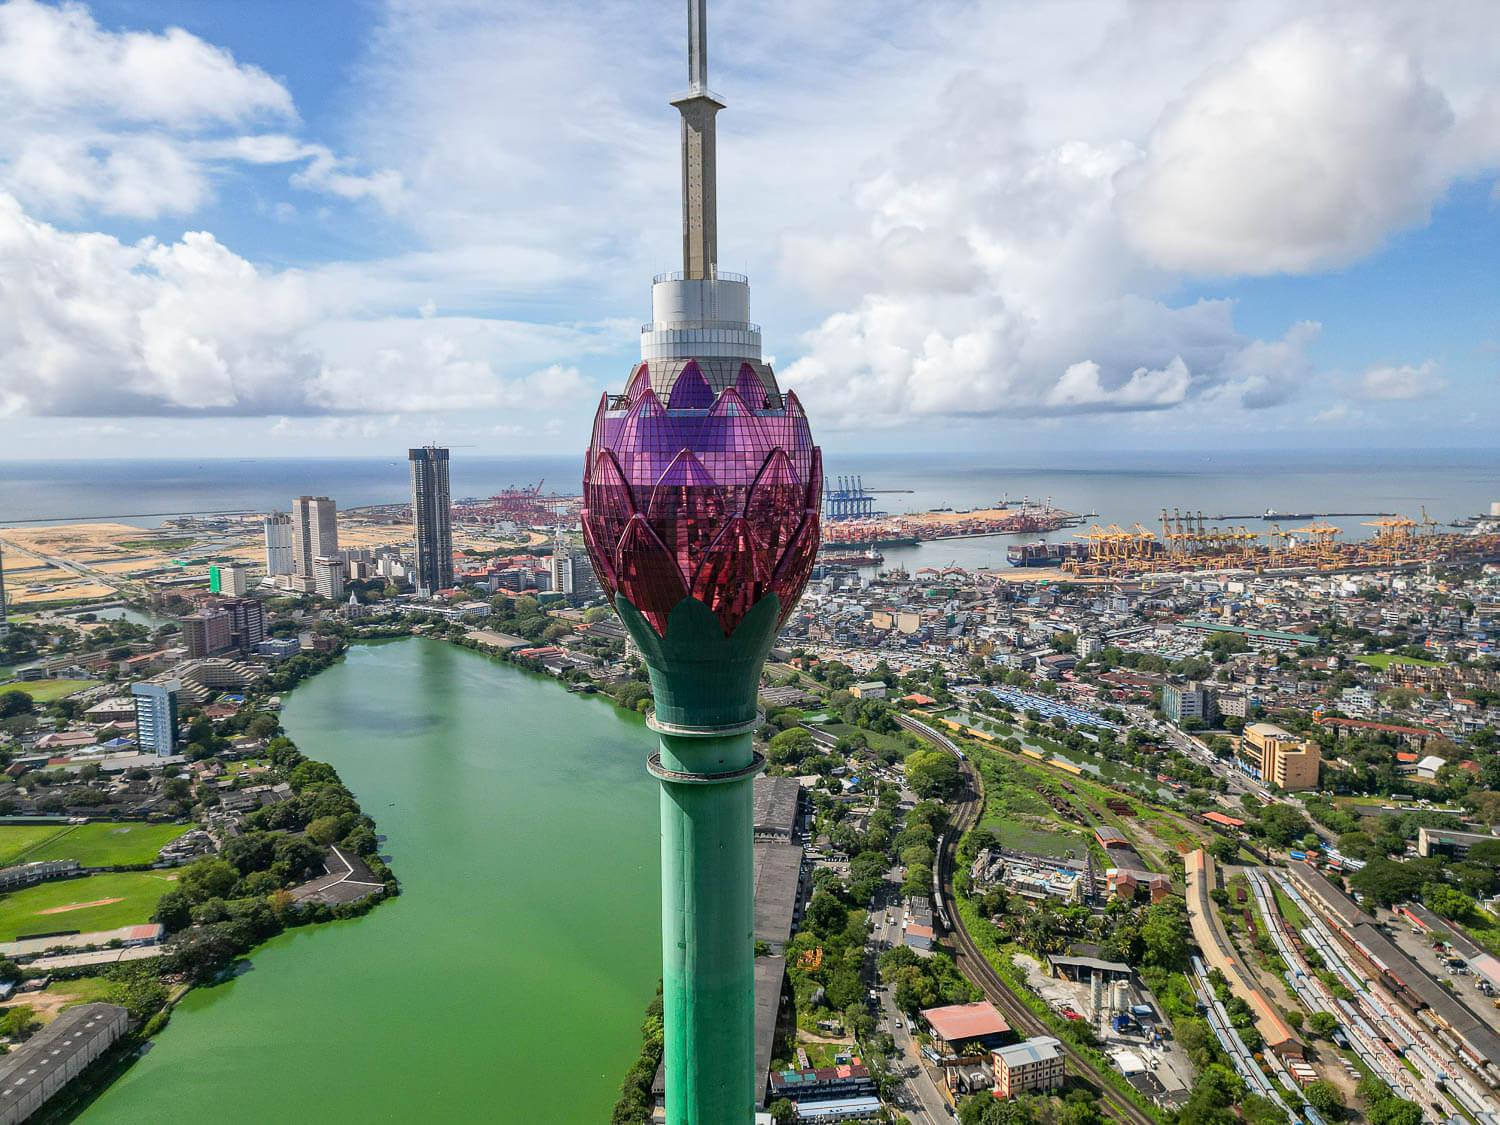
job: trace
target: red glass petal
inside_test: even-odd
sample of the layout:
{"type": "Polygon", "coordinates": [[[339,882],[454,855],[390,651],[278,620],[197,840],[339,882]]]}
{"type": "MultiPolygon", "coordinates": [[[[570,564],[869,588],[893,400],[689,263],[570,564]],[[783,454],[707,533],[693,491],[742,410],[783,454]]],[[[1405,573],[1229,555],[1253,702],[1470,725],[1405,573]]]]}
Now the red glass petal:
{"type": "Polygon", "coordinates": [[[742,517],[732,519],[705,553],[693,577],[691,593],[715,612],[726,635],[730,634],[761,595],[766,576],[760,567],[750,526],[742,517]]]}
{"type": "Polygon", "coordinates": [[[820,536],[820,522],[817,513],[809,512],[781,561],[770,583],[770,588],[782,599],[781,619],[783,623],[788,619],[808,580],[814,563],[820,536]]]}
{"type": "Polygon", "coordinates": [[[806,490],[798,480],[785,451],[778,449],[772,451],[750,489],[745,508],[745,515],[754,532],[761,550],[763,572],[769,574],[773,572],[782,555],[798,529],[805,514],[804,503],[806,490]]]}
{"type": "Polygon", "coordinates": [[[596,522],[589,510],[585,509],[582,514],[581,524],[585,548],[593,565],[596,575],[605,589],[608,596],[612,599],[618,588],[619,584],[610,550],[602,548],[595,530],[596,522]]]}
{"type": "Polygon", "coordinates": [[[687,594],[686,586],[673,558],[642,516],[636,515],[630,521],[621,539],[615,560],[620,592],[638,609],[660,635],[664,634],[669,613],[687,594]]]}
{"type": "Polygon", "coordinates": [[[813,446],[811,452],[806,496],[804,502],[807,509],[816,513],[821,511],[821,498],[824,481],[821,453],[820,447],[813,446]]]}
{"type": "Polygon", "coordinates": [[[637,512],[632,491],[613,453],[602,449],[596,456],[585,499],[600,547],[605,551],[614,551],[629,521],[637,512]]]}
{"type": "Polygon", "coordinates": [[[702,553],[721,531],[730,515],[724,496],[711,475],[691,451],[683,449],[665,472],[652,493],[647,513],[648,521],[676,560],[683,574],[692,574],[702,553]]]}

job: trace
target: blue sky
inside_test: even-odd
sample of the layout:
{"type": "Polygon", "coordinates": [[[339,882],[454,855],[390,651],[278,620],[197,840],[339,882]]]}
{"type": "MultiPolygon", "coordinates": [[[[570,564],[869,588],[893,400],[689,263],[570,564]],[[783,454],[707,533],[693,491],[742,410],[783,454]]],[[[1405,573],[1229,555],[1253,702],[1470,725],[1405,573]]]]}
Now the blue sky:
{"type": "MultiPolygon", "coordinates": [[[[818,437],[831,449],[1256,448],[1380,445],[1493,446],[1500,391],[1500,32],[1487,3],[1033,3],[710,0],[710,81],[730,104],[720,119],[720,264],[752,275],[754,310],[782,381],[804,397],[818,437]]],[[[581,449],[600,390],[624,384],[649,307],[649,275],[678,265],[677,126],[667,98],[685,84],[681,1],[536,5],[484,0],[320,0],[320,4],[112,0],[0,6],[0,457],[377,454],[435,438],[500,454],[581,449]]]]}

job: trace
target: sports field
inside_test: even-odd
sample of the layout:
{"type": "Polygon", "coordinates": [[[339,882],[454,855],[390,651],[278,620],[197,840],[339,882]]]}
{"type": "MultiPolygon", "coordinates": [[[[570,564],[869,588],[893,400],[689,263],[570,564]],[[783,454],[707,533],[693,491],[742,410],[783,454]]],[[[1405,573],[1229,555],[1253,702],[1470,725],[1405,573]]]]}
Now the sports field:
{"type": "Polygon", "coordinates": [[[168,872],[146,871],[102,874],[46,883],[0,896],[0,941],[14,940],[20,935],[76,930],[86,932],[148,922],[158,899],[174,885],[175,875],[168,872]]]}
{"type": "Polygon", "coordinates": [[[52,824],[48,825],[0,825],[0,868],[27,861],[27,854],[50,839],[66,831],[65,825],[52,824]]]}
{"type": "Polygon", "coordinates": [[[96,685],[96,681],[55,679],[57,680],[46,680],[27,681],[0,686],[0,694],[16,691],[25,692],[36,703],[43,704],[52,702],[87,687],[96,685]]]}
{"type": "MultiPolygon", "coordinates": [[[[60,859],[77,859],[84,867],[93,867],[154,862],[161,847],[189,830],[190,825],[164,824],[118,824],[101,822],[75,826],[65,826],[55,830],[56,834],[24,855],[24,862],[60,859]]],[[[0,851],[4,850],[3,844],[12,828],[0,825],[0,851]]]]}
{"type": "Polygon", "coordinates": [[[1415,658],[1386,653],[1353,656],[1354,660],[1383,671],[1393,665],[1408,665],[1424,667],[1441,667],[1440,662],[1415,658]]]}

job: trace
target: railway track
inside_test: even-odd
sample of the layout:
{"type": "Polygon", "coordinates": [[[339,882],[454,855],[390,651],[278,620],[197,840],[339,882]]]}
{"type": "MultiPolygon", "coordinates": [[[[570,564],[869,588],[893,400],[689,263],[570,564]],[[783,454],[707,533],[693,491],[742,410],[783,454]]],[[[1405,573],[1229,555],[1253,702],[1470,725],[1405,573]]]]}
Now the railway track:
{"type": "MultiPolygon", "coordinates": [[[[948,737],[910,716],[898,715],[895,720],[905,729],[958,758],[964,788],[959,798],[950,804],[950,827],[943,833],[935,870],[938,898],[935,903],[950,920],[949,927],[956,946],[956,963],[961,973],[980,987],[986,998],[1007,1017],[1012,1026],[1028,1035],[1053,1035],[1053,1029],[1026,1004],[983,955],[965,929],[952,895],[952,875],[959,839],[976,821],[982,808],[982,783],[976,770],[948,737]]],[[[1159,1125],[1158,1120],[1113,1087],[1092,1060],[1065,1039],[1058,1037],[1073,1072],[1092,1081],[1110,1115],[1130,1125],[1159,1125]]]]}

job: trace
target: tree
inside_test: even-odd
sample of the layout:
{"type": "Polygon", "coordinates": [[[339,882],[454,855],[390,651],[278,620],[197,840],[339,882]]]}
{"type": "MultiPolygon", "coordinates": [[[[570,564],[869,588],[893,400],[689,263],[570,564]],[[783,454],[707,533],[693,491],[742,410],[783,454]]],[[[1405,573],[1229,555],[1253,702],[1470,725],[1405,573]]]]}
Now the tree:
{"type": "Polygon", "coordinates": [[[797,1105],[788,1099],[782,1098],[771,1103],[769,1110],[772,1121],[778,1125],[790,1125],[798,1120],[797,1105]]]}
{"type": "Polygon", "coordinates": [[[1144,946],[1145,962],[1169,970],[1179,970],[1186,966],[1188,953],[1186,918],[1179,899],[1169,898],[1147,908],[1143,913],[1139,933],[1144,946]]]}
{"type": "Polygon", "coordinates": [[[1346,1104],[1342,1092],[1330,1083],[1321,1080],[1312,1082],[1304,1089],[1303,1094],[1308,1104],[1326,1117],[1337,1120],[1342,1117],[1346,1104]]]}
{"type": "Polygon", "coordinates": [[[1469,917],[1475,906],[1474,900],[1455,888],[1440,883],[1426,883],[1422,889],[1422,898],[1427,906],[1441,916],[1457,921],[1462,921],[1469,917]]]}
{"type": "Polygon", "coordinates": [[[34,701],[31,695],[23,691],[11,691],[0,694],[0,719],[8,718],[30,714],[34,706],[34,701]]]}
{"type": "Polygon", "coordinates": [[[1338,1019],[1334,1014],[1324,1011],[1320,1011],[1311,1014],[1306,1021],[1306,1025],[1310,1033],[1325,1039],[1330,1038],[1338,1026],[1338,1019]]]}
{"type": "Polygon", "coordinates": [[[308,838],[325,847],[331,845],[337,841],[342,834],[340,820],[335,816],[323,816],[309,822],[305,830],[308,838]]]}
{"type": "Polygon", "coordinates": [[[224,859],[216,857],[207,857],[195,861],[181,869],[178,882],[181,889],[194,904],[216,897],[222,898],[228,895],[239,878],[238,872],[224,859]]]}
{"type": "Polygon", "coordinates": [[[836,895],[826,890],[820,890],[813,897],[809,905],[807,915],[810,927],[817,936],[827,939],[843,932],[848,922],[849,911],[836,895]]]}
{"type": "Polygon", "coordinates": [[[767,756],[769,761],[774,764],[798,765],[816,752],[816,745],[809,731],[798,727],[783,731],[773,737],[768,745],[767,756]]]}
{"type": "Polygon", "coordinates": [[[1420,893],[1425,881],[1424,872],[1413,865],[1387,859],[1375,859],[1349,877],[1349,884],[1355,891],[1384,905],[1389,905],[1411,899],[1420,893]]]}
{"type": "Polygon", "coordinates": [[[40,1023],[31,1006],[23,1004],[14,1006],[6,1010],[3,1017],[0,1017],[0,1034],[14,1041],[25,1040],[40,1023]]]}
{"type": "Polygon", "coordinates": [[[906,758],[906,774],[908,785],[921,798],[943,797],[953,793],[958,787],[960,776],[957,760],[942,750],[915,750],[906,758]]]}
{"type": "Polygon", "coordinates": [[[1366,1115],[1370,1125],[1422,1125],[1424,1118],[1421,1106],[1414,1102],[1392,1096],[1373,1103],[1369,1107],[1366,1115]]]}

